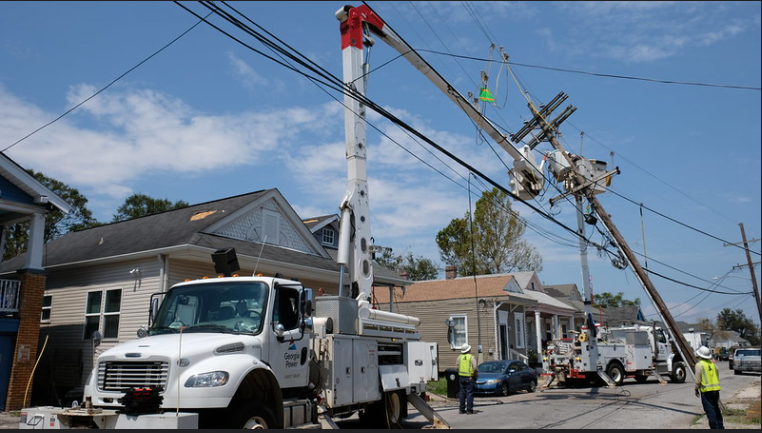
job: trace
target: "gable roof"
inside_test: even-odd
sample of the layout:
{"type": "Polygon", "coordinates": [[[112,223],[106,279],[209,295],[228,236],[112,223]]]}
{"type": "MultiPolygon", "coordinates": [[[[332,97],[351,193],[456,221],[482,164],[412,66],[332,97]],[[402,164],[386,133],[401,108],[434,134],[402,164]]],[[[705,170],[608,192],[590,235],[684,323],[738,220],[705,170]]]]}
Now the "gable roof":
{"type": "Polygon", "coordinates": [[[34,212],[38,212],[41,207],[49,209],[56,208],[66,215],[73,209],[69,204],[40,182],[14,161],[0,151],[0,222],[4,224],[11,224],[27,217],[34,212]]]}
{"type": "MultiPolygon", "coordinates": [[[[194,253],[209,261],[208,250],[234,247],[237,253],[254,257],[263,256],[270,260],[335,271],[339,267],[313,237],[277,189],[267,189],[133,219],[69,233],[45,244],[44,266],[48,267],[77,264],[98,260],[122,259],[126,256],[186,251],[192,257],[194,253]],[[296,232],[289,240],[297,239],[299,246],[287,248],[271,243],[254,226],[260,225],[252,211],[259,207],[278,208],[296,232]]],[[[23,255],[7,261],[0,265],[0,271],[15,270],[23,255]]]]}
{"type": "MultiPolygon", "coordinates": [[[[510,274],[486,275],[474,277],[461,277],[450,279],[411,282],[403,293],[399,288],[395,289],[395,302],[399,303],[474,298],[478,292],[478,297],[495,297],[508,296],[516,302],[531,305],[537,304],[535,300],[530,296],[521,292],[510,274]],[[514,286],[510,291],[506,290],[510,284],[514,286]]],[[[389,292],[382,290],[375,293],[375,297],[379,303],[389,303],[389,292]]]]}
{"type": "Polygon", "coordinates": [[[340,217],[335,214],[327,215],[309,218],[302,221],[312,233],[334,222],[338,223],[340,221],[340,217]]]}

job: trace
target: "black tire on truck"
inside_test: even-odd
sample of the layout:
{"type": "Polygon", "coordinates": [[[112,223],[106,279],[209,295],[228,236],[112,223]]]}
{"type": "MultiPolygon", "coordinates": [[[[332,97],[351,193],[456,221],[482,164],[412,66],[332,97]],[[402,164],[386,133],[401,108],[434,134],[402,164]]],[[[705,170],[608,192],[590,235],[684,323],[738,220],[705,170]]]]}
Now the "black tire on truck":
{"type": "Polygon", "coordinates": [[[625,377],[625,373],[624,369],[620,363],[616,362],[612,362],[608,367],[606,372],[607,374],[617,386],[621,386],[623,384],[625,377]]]}
{"type": "Polygon", "coordinates": [[[684,383],[686,379],[687,375],[686,366],[684,362],[680,361],[675,363],[672,374],[670,375],[670,379],[672,383],[684,383]]]}
{"type": "Polygon", "coordinates": [[[247,401],[241,401],[233,408],[232,419],[232,428],[257,429],[275,429],[279,428],[274,414],[271,408],[261,402],[247,401]]]}
{"type": "Polygon", "coordinates": [[[362,423],[364,428],[373,429],[392,429],[401,428],[401,420],[407,416],[406,410],[407,404],[406,397],[403,391],[384,392],[381,400],[373,403],[367,406],[364,411],[359,413],[359,418],[362,423]]]}

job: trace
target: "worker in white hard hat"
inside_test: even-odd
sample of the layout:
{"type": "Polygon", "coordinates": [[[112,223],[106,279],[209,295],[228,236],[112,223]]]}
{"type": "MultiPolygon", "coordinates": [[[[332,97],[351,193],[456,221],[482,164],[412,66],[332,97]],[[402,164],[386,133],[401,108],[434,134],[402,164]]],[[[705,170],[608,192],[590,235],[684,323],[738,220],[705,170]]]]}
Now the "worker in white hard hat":
{"type": "Polygon", "coordinates": [[[474,414],[473,406],[474,402],[474,389],[477,372],[477,365],[475,357],[470,353],[471,349],[470,345],[466,344],[462,348],[457,360],[457,365],[459,377],[459,414],[474,414]]]}
{"type": "Polygon", "coordinates": [[[723,419],[719,403],[721,386],[720,388],[718,369],[712,359],[712,354],[710,349],[706,346],[702,346],[694,353],[697,357],[694,373],[695,379],[695,393],[697,397],[700,397],[703,409],[706,414],[709,425],[711,429],[724,429],[723,419]]]}

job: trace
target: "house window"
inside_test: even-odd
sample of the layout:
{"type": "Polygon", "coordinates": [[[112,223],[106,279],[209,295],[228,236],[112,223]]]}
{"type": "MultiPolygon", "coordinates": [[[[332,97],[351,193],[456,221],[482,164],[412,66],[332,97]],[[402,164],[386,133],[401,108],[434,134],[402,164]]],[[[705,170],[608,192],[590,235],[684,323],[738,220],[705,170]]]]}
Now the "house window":
{"type": "Polygon", "coordinates": [[[334,229],[328,228],[324,228],[322,232],[322,243],[326,245],[334,245],[335,233],[334,229]]]}
{"type": "Polygon", "coordinates": [[[47,295],[43,297],[43,302],[41,314],[41,322],[49,322],[51,317],[52,299],[52,295],[47,295]]]}
{"type": "Polygon", "coordinates": [[[104,339],[116,339],[118,335],[120,316],[122,289],[115,289],[102,291],[88,292],[87,298],[85,321],[84,340],[92,339],[93,332],[100,330],[102,321],[103,330],[102,333],[104,339]]]}
{"type": "Polygon", "coordinates": [[[517,349],[525,347],[524,330],[524,320],[523,313],[515,313],[514,318],[515,324],[514,328],[515,336],[514,334],[516,346],[517,349]]]}
{"type": "Polygon", "coordinates": [[[453,326],[450,327],[450,343],[451,349],[460,349],[468,343],[467,334],[467,317],[464,315],[449,316],[453,326]]]}

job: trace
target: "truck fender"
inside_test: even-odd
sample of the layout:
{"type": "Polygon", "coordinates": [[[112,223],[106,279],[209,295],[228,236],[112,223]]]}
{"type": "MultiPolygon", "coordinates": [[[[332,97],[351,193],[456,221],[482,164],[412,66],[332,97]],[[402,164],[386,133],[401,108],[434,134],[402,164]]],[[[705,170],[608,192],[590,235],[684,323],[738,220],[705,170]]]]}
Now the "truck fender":
{"type": "MultiPolygon", "coordinates": [[[[249,409],[260,411],[259,415],[272,419],[267,422],[272,424],[266,428],[283,428],[283,401],[281,389],[276,378],[271,369],[263,364],[250,369],[241,379],[237,385],[237,390],[230,403],[229,408],[237,419],[249,409]]],[[[233,428],[242,428],[237,425],[233,428]]]]}

